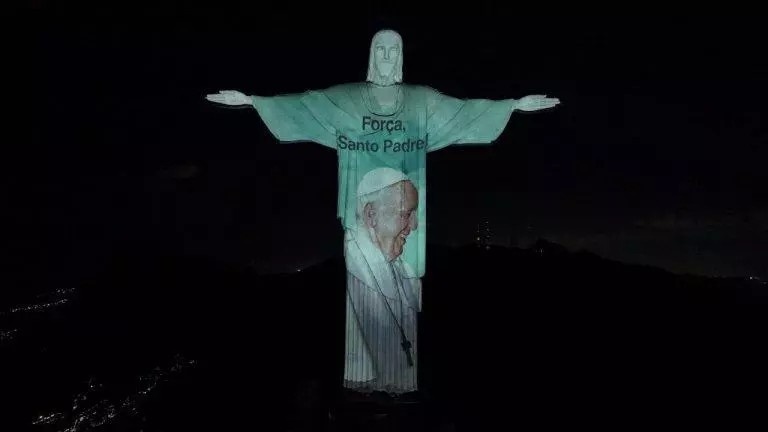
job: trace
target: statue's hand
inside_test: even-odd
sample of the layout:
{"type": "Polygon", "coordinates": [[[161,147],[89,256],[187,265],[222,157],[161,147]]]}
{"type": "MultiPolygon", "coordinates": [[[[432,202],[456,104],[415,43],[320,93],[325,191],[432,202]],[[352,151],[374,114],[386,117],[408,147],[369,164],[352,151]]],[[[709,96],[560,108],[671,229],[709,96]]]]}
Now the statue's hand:
{"type": "Polygon", "coordinates": [[[213,102],[229,105],[242,105],[251,104],[251,98],[248,96],[238,91],[230,90],[223,90],[216,94],[212,94],[206,95],[206,99],[213,102]]]}
{"type": "Polygon", "coordinates": [[[560,100],[556,98],[549,98],[544,95],[529,95],[531,96],[526,96],[517,101],[516,109],[523,111],[535,111],[550,108],[555,106],[560,103],[560,100]]]}

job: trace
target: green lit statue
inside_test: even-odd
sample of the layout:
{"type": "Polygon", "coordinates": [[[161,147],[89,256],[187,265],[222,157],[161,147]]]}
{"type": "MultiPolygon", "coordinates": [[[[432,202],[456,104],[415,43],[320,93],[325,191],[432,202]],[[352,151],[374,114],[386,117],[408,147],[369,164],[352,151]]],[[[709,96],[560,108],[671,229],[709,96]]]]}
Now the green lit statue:
{"type": "Polygon", "coordinates": [[[506,126],[513,111],[534,111],[555,107],[560,100],[540,95],[527,96],[516,100],[456,99],[429,87],[403,84],[403,43],[399,34],[390,29],[375,33],[371,43],[367,79],[363,82],[348,83],[302,93],[267,96],[249,96],[237,91],[227,90],[205,96],[209,101],[230,105],[252,105],[276,139],[282,142],[314,142],[336,150],[338,157],[338,199],[337,214],[345,231],[344,250],[347,272],[346,356],[344,387],[362,392],[381,391],[398,394],[417,390],[417,313],[421,308],[421,278],[425,272],[426,220],[426,153],[452,145],[489,144],[496,140],[506,126]]]}

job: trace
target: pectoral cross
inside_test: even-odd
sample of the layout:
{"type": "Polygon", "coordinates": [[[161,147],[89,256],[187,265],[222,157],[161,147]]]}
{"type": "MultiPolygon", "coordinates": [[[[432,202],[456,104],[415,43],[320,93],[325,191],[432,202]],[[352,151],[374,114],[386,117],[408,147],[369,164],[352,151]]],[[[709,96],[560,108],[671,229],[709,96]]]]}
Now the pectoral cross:
{"type": "Polygon", "coordinates": [[[401,330],[401,346],[407,358],[407,362],[409,367],[413,367],[413,361],[410,349],[411,349],[411,345],[410,341],[406,338],[405,334],[401,330]]]}

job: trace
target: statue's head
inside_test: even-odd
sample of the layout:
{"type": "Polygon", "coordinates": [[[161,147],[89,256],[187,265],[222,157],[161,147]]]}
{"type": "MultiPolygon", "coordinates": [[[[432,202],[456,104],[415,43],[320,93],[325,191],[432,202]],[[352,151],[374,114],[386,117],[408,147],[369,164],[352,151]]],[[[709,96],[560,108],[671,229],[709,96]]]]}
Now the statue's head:
{"type": "Polygon", "coordinates": [[[396,32],[392,30],[385,29],[378,32],[373,36],[370,49],[367,81],[380,85],[390,85],[401,83],[403,79],[403,45],[401,36],[396,32]]]}

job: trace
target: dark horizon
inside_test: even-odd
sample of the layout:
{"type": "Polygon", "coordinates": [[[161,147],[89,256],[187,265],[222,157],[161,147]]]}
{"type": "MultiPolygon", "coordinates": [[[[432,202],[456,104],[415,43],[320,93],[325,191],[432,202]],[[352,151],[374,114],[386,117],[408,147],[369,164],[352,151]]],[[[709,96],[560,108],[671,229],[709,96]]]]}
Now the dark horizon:
{"type": "MultiPolygon", "coordinates": [[[[419,326],[420,390],[426,395],[422,425],[415,419],[410,430],[435,430],[438,425],[452,424],[455,430],[477,431],[479,424],[540,422],[573,426],[577,422],[626,424],[669,422],[670,418],[711,424],[710,417],[722,417],[731,425],[752,412],[764,422],[758,393],[764,386],[766,353],[758,342],[768,327],[768,293],[762,283],[676,276],[657,269],[617,264],[585,254],[564,254],[554,246],[544,252],[473,248],[456,251],[434,246],[424,279],[425,295],[419,326]]],[[[350,414],[339,397],[343,374],[345,273],[344,261],[327,262],[300,273],[267,276],[213,265],[207,258],[178,257],[145,261],[118,261],[108,274],[81,287],[49,293],[0,310],[0,349],[7,364],[4,390],[10,395],[9,415],[1,421],[12,430],[27,430],[33,420],[49,419],[39,430],[58,430],[90,422],[124,430],[235,430],[269,424],[286,431],[286,425],[304,424],[303,430],[369,430],[342,427],[355,417],[367,417],[365,408],[350,414]]]]}

